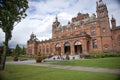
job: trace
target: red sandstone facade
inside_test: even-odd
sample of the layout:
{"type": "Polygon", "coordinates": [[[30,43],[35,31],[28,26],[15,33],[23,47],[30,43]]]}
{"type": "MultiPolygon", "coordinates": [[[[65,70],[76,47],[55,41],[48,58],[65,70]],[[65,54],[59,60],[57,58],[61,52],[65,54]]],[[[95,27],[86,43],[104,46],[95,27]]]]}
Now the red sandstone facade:
{"type": "Polygon", "coordinates": [[[27,54],[33,54],[33,55],[38,53],[43,54],[50,54],[54,55],[56,54],[61,55],[68,54],[72,55],[83,54],[88,54],[89,52],[102,51],[120,51],[120,26],[116,26],[116,21],[112,16],[111,22],[112,28],[110,28],[110,24],[109,19],[108,12],[106,4],[104,4],[102,0],[100,0],[100,1],[96,3],[96,9],[97,17],[94,13],[92,16],[89,16],[88,12],[87,14],[78,13],[76,17],[72,18],[71,20],[67,25],[61,26],[60,21],[59,23],[57,16],[55,22],[53,22],[52,29],[52,39],[47,40],[43,41],[39,41],[34,34],[31,34],[30,38],[27,43],[27,54]]]}

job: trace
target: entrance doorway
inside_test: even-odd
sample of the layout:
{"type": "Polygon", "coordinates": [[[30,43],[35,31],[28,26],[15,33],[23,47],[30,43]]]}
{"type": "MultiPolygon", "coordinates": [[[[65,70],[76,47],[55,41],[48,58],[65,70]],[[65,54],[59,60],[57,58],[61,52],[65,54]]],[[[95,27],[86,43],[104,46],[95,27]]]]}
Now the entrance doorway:
{"type": "Polygon", "coordinates": [[[64,45],[64,50],[65,54],[70,54],[70,43],[68,42],[67,41],[64,45]]]}
{"type": "Polygon", "coordinates": [[[75,50],[75,54],[81,54],[82,52],[82,46],[81,42],[77,41],[76,40],[74,48],[75,50]]]}

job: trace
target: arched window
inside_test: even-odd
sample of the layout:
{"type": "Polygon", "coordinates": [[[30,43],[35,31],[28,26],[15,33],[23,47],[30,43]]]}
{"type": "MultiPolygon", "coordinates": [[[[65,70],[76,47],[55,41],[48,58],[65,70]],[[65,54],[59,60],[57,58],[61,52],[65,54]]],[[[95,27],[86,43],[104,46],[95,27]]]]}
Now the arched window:
{"type": "Polygon", "coordinates": [[[81,42],[77,41],[76,40],[75,45],[81,45],[81,42]]]}
{"type": "Polygon", "coordinates": [[[70,54],[70,43],[68,42],[67,41],[64,45],[64,50],[65,54],[70,54]]]}
{"type": "Polygon", "coordinates": [[[79,41],[75,41],[74,46],[74,48],[75,54],[79,54],[82,53],[82,43],[79,41]]]}
{"type": "Polygon", "coordinates": [[[70,46],[70,44],[71,43],[67,42],[63,45],[68,46],[70,46]]]}
{"type": "Polygon", "coordinates": [[[55,47],[56,47],[56,54],[60,55],[61,53],[61,44],[57,43],[55,47]]]}
{"type": "Polygon", "coordinates": [[[47,47],[46,50],[47,53],[49,53],[49,47],[47,47]]]}
{"type": "Polygon", "coordinates": [[[58,43],[57,42],[56,47],[60,47],[62,46],[58,43]]]}

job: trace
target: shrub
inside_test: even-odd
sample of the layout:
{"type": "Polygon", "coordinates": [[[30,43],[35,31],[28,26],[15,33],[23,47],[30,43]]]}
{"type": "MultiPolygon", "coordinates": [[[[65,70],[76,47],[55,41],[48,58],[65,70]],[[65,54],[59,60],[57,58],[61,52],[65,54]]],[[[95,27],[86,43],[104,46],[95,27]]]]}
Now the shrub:
{"type": "Polygon", "coordinates": [[[104,52],[96,51],[98,52],[89,52],[89,54],[84,56],[86,57],[84,58],[102,58],[100,57],[104,58],[104,52]]]}
{"type": "Polygon", "coordinates": [[[41,55],[42,54],[38,54],[37,56],[36,54],[36,62],[42,62],[43,58],[41,55]]]}
{"type": "Polygon", "coordinates": [[[99,51],[97,52],[89,52],[89,54],[84,56],[86,57],[84,58],[98,58],[111,57],[120,57],[120,52],[119,51],[117,52],[109,52],[111,51],[107,52],[109,51],[105,52],[99,51]]]}
{"type": "Polygon", "coordinates": [[[42,62],[43,58],[42,59],[41,55],[37,55],[36,58],[36,62],[42,62]]]}
{"type": "Polygon", "coordinates": [[[37,54],[36,57],[36,62],[42,62],[43,59],[48,58],[48,54],[37,54]]]}
{"type": "Polygon", "coordinates": [[[18,61],[18,56],[13,56],[13,60],[15,61],[18,61]]]}
{"type": "Polygon", "coordinates": [[[66,55],[66,60],[69,60],[70,59],[69,55],[66,55]]]}

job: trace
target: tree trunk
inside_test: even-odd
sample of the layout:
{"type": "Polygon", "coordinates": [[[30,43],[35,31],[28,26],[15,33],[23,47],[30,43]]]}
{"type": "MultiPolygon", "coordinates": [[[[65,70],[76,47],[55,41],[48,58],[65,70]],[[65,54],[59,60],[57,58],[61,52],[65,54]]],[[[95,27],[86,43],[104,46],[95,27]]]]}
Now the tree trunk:
{"type": "Polygon", "coordinates": [[[5,33],[5,39],[3,52],[1,64],[1,70],[4,70],[5,68],[6,56],[6,55],[8,51],[8,33],[5,33]]]}

